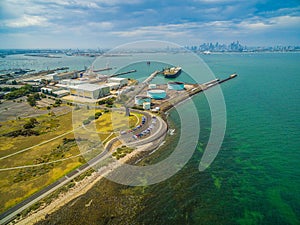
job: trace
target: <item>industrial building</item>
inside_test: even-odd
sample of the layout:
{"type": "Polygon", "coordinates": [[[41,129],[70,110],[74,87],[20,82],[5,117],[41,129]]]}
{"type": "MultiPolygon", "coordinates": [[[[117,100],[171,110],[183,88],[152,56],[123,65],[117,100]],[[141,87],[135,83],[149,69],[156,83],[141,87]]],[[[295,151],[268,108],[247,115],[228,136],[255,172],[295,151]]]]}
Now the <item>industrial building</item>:
{"type": "Polygon", "coordinates": [[[42,86],[41,91],[42,93],[47,94],[52,94],[53,92],[53,90],[51,88],[43,87],[42,86]]]}
{"type": "Polygon", "coordinates": [[[113,90],[118,90],[120,88],[120,84],[118,83],[106,83],[105,85],[109,87],[110,87],[111,92],[113,90]]]}
{"type": "Polygon", "coordinates": [[[158,86],[155,84],[149,84],[148,88],[150,89],[154,89],[158,86]]]}
{"type": "Polygon", "coordinates": [[[69,95],[71,93],[67,90],[59,90],[52,93],[54,94],[54,95],[59,98],[69,95]]]}
{"type": "Polygon", "coordinates": [[[59,81],[59,85],[60,84],[68,86],[74,86],[86,83],[90,82],[89,81],[89,79],[85,79],[82,78],[78,79],[64,79],[59,81]]]}
{"type": "Polygon", "coordinates": [[[68,79],[77,78],[78,76],[78,72],[76,71],[70,71],[72,72],[68,72],[57,74],[53,74],[53,80],[56,81],[62,80],[64,79],[68,79]]]}
{"type": "Polygon", "coordinates": [[[70,94],[76,96],[92,99],[98,99],[106,96],[110,94],[110,87],[109,87],[105,85],[87,84],[79,84],[81,85],[74,86],[70,86],[70,94]]]}
{"type": "Polygon", "coordinates": [[[112,77],[108,79],[108,83],[118,83],[120,88],[127,85],[128,84],[128,80],[129,79],[125,78],[112,77]]]}

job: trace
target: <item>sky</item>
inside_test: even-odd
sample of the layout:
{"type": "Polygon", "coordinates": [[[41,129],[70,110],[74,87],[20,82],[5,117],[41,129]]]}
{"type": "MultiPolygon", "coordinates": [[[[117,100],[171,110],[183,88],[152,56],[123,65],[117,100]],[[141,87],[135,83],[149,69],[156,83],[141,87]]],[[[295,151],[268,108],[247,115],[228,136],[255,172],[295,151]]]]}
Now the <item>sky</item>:
{"type": "Polygon", "coordinates": [[[180,45],[197,45],[207,42],[216,42],[228,44],[238,40],[244,45],[253,46],[300,45],[300,0],[163,0],[0,0],[0,48],[110,48],[133,41],[150,40],[170,41],[180,45]]]}

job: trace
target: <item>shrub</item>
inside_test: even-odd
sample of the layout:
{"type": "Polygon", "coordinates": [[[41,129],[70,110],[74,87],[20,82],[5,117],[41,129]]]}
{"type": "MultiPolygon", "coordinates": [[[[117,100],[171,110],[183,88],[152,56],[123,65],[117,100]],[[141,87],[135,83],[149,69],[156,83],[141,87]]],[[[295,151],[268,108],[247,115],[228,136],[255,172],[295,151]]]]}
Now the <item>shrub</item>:
{"type": "Polygon", "coordinates": [[[83,121],[83,124],[86,125],[90,123],[91,121],[87,119],[83,121]]]}
{"type": "Polygon", "coordinates": [[[93,121],[95,118],[95,116],[90,116],[89,115],[88,120],[93,121]]]}
{"type": "Polygon", "coordinates": [[[95,115],[95,119],[97,119],[103,114],[100,112],[96,112],[95,115]]]}

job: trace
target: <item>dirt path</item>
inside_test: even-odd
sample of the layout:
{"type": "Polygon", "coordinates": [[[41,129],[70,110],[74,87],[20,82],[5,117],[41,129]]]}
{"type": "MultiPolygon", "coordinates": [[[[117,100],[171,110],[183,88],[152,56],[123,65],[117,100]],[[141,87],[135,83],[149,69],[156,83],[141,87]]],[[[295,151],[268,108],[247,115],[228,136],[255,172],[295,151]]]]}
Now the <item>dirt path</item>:
{"type": "Polygon", "coordinates": [[[146,151],[152,144],[152,143],[141,146],[130,154],[121,159],[117,162],[113,162],[106,166],[102,168],[98,171],[80,181],[66,193],[61,194],[58,198],[53,201],[48,205],[44,205],[38,210],[31,213],[26,217],[20,220],[15,224],[22,225],[27,225],[34,224],[39,221],[45,218],[46,215],[54,212],[69,202],[78,197],[84,194],[89,190],[101,179],[106,175],[115,169],[120,166],[120,161],[122,165],[124,163],[129,161],[141,152],[146,151]]]}

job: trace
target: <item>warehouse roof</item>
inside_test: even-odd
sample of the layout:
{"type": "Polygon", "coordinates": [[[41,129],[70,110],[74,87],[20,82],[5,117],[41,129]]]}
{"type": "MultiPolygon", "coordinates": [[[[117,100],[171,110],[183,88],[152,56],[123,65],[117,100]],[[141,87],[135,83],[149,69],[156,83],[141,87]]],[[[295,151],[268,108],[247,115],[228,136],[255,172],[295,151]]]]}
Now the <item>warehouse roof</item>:
{"type": "Polygon", "coordinates": [[[85,83],[87,84],[82,84],[74,86],[70,86],[71,89],[74,89],[88,91],[93,91],[107,87],[108,86],[104,85],[91,84],[85,83]]]}

